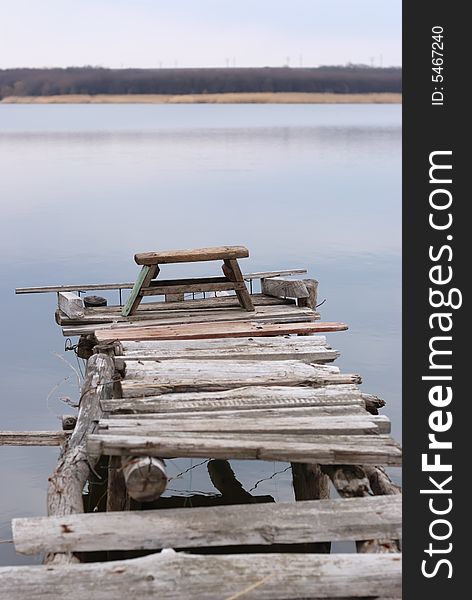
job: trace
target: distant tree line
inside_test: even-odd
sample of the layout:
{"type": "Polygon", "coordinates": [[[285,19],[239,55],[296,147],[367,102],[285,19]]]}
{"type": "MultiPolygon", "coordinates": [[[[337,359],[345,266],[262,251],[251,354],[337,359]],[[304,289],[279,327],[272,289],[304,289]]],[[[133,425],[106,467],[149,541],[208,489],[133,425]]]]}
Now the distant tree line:
{"type": "Polygon", "coordinates": [[[10,69],[0,70],[0,98],[8,96],[41,96],[69,94],[182,94],[256,92],[315,92],[350,93],[401,92],[401,68],[375,68],[362,65],[350,65],[341,67],[295,68],[268,68],[154,69],[108,69],[95,67],[36,69],[10,69]]]}

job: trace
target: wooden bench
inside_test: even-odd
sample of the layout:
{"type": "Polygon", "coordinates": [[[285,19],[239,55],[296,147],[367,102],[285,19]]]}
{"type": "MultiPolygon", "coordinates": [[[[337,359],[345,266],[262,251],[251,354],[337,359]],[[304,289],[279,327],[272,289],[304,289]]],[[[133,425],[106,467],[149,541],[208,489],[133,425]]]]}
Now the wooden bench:
{"type": "Polygon", "coordinates": [[[250,255],[246,247],[240,246],[225,246],[208,248],[140,253],[135,255],[135,262],[142,267],[128,300],[122,311],[122,316],[128,316],[134,314],[144,296],[157,295],[174,295],[196,292],[212,292],[234,290],[241,306],[248,311],[254,311],[254,306],[244,282],[243,276],[238,263],[238,258],[246,258],[250,255]],[[153,281],[158,277],[160,270],[159,265],[175,263],[211,261],[222,260],[223,277],[214,277],[168,280],[153,281]]]}

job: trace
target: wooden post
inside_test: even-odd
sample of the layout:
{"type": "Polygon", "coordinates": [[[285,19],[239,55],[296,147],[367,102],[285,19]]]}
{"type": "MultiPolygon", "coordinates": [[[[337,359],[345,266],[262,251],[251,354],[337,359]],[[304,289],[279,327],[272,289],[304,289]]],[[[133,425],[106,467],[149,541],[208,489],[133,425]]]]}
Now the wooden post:
{"type": "MultiPolygon", "coordinates": [[[[320,465],[304,463],[291,463],[293,488],[296,501],[314,500],[321,499],[330,499],[329,478],[321,469],[320,465]]],[[[305,551],[309,552],[330,553],[331,547],[331,542],[322,542],[305,544],[305,551]]]]}
{"type": "Polygon", "coordinates": [[[109,459],[108,470],[107,493],[107,500],[106,511],[108,512],[129,510],[130,506],[130,499],[127,492],[123,471],[121,467],[121,458],[117,456],[110,456],[109,459]]]}
{"type": "Polygon", "coordinates": [[[143,502],[152,501],[160,497],[165,490],[167,483],[167,475],[164,461],[155,457],[135,457],[130,456],[122,458],[122,466],[125,483],[129,496],[135,500],[143,502]]]}
{"type": "MultiPolygon", "coordinates": [[[[88,361],[85,380],[82,389],[77,424],[62,452],[57,465],[49,480],[47,500],[48,515],[61,516],[76,513],[82,513],[84,509],[82,494],[84,486],[90,474],[90,468],[96,464],[99,457],[88,456],[86,452],[86,436],[95,430],[96,425],[102,415],[100,399],[111,398],[112,394],[114,373],[114,364],[111,358],[102,354],[95,354],[88,361]]],[[[55,555],[46,555],[45,563],[66,563],[79,562],[72,554],[55,557],[55,555]]]]}

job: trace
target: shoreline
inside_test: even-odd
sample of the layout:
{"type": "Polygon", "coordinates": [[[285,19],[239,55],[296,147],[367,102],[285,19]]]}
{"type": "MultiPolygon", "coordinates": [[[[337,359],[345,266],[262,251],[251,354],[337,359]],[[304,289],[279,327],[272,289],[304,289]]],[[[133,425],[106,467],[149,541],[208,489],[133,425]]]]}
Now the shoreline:
{"type": "Polygon", "coordinates": [[[0,100],[0,104],[402,104],[402,93],[364,93],[356,94],[283,92],[275,93],[264,92],[262,93],[190,94],[180,95],[148,94],[106,94],[90,95],[86,94],[39,96],[9,96],[0,100]]]}

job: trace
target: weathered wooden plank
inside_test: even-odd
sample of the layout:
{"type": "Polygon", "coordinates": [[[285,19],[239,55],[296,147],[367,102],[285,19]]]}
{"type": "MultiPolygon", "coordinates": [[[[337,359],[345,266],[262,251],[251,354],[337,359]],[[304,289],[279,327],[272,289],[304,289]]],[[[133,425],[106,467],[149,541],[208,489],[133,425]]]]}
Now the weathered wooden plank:
{"type": "Polygon", "coordinates": [[[341,384],[334,386],[305,387],[277,386],[262,386],[240,387],[234,389],[211,392],[170,393],[162,395],[143,396],[115,399],[105,399],[101,401],[103,410],[109,412],[120,410],[124,411],[174,413],[200,411],[243,410],[296,407],[339,406],[350,405],[365,406],[373,397],[361,392],[355,384],[341,384]]]}
{"type": "MultiPolygon", "coordinates": [[[[263,409],[248,407],[244,409],[200,410],[183,412],[179,411],[167,412],[151,412],[144,410],[139,410],[140,406],[146,407],[146,403],[140,404],[138,399],[134,409],[138,418],[151,419],[158,421],[166,421],[176,418],[178,413],[180,419],[180,413],[187,420],[195,420],[208,421],[226,419],[248,420],[249,421],[255,418],[298,417],[358,416],[370,418],[361,401],[357,404],[350,404],[291,407],[282,407],[263,409]]],[[[132,418],[132,414],[127,414],[113,413],[112,418],[118,420],[124,420],[132,418]]]]}
{"type": "Polygon", "coordinates": [[[245,386],[284,385],[288,386],[307,385],[320,385],[344,383],[357,383],[361,380],[358,375],[340,374],[338,367],[323,365],[311,365],[296,361],[226,361],[223,369],[221,361],[200,361],[171,360],[162,362],[146,361],[126,361],[126,377],[121,383],[122,394],[123,398],[153,395],[160,393],[221,390],[245,386]]]}
{"type": "Polygon", "coordinates": [[[179,352],[183,351],[219,349],[240,349],[242,353],[247,347],[267,347],[268,349],[276,347],[298,348],[327,346],[327,341],[326,336],[316,335],[306,336],[262,337],[255,339],[249,338],[245,339],[237,338],[201,340],[173,340],[151,341],[125,341],[121,342],[122,354],[131,355],[134,353],[159,353],[160,351],[179,352]]]}
{"type": "Polygon", "coordinates": [[[123,347],[123,353],[126,359],[141,360],[141,361],[178,359],[193,360],[229,360],[233,359],[242,360],[299,360],[303,362],[312,363],[334,361],[340,353],[325,345],[321,345],[315,336],[298,336],[296,337],[282,337],[243,339],[233,339],[229,338],[216,340],[147,342],[148,346],[143,348],[139,343],[130,342],[135,346],[127,346],[125,341],[123,347]]]}
{"type": "Polygon", "coordinates": [[[329,323],[325,322],[307,323],[268,324],[255,321],[226,322],[215,323],[196,323],[191,325],[157,326],[121,328],[97,330],[95,334],[99,342],[115,340],[201,339],[228,337],[260,337],[278,335],[301,334],[309,334],[347,330],[347,325],[340,323],[329,323]]]}
{"type": "MultiPolygon", "coordinates": [[[[366,465],[362,467],[354,464],[340,464],[335,466],[322,466],[323,471],[329,475],[339,495],[344,498],[361,497],[366,497],[371,493],[369,480],[366,474],[366,469],[369,469],[370,465],[366,465]]],[[[356,540],[357,551],[360,553],[397,553],[399,550],[399,544],[397,540],[386,536],[382,538],[366,539],[356,540]]],[[[400,494],[397,489],[394,494],[400,494]]],[[[390,488],[388,493],[391,493],[390,488]]],[[[373,466],[374,469],[378,467],[373,466]]]]}
{"type": "Polygon", "coordinates": [[[154,252],[137,253],[134,257],[136,263],[140,265],[165,264],[172,263],[210,261],[228,259],[248,258],[249,252],[247,248],[243,246],[221,246],[219,247],[213,247],[193,249],[177,250],[154,252]]]}
{"type": "Polygon", "coordinates": [[[309,293],[307,287],[303,280],[299,279],[288,279],[280,277],[273,277],[275,278],[264,279],[266,278],[261,279],[261,290],[264,295],[273,296],[284,298],[309,298],[309,293]]]}
{"type": "Polygon", "coordinates": [[[174,431],[183,432],[199,432],[213,434],[223,432],[246,433],[306,433],[326,435],[351,435],[373,433],[390,433],[390,422],[388,417],[382,416],[374,417],[365,411],[363,415],[321,416],[282,416],[262,417],[254,415],[252,419],[239,419],[235,417],[221,418],[210,420],[204,418],[182,419],[154,419],[143,416],[117,419],[109,418],[100,420],[98,433],[124,435],[128,433],[140,435],[157,435],[174,431]]]}
{"type": "Polygon", "coordinates": [[[58,307],[61,312],[65,314],[68,318],[75,319],[82,319],[85,313],[85,309],[83,299],[76,294],[72,292],[58,292],[58,307]]]}
{"type": "MultiPolygon", "coordinates": [[[[122,282],[120,283],[111,283],[56,285],[29,287],[23,287],[14,289],[16,294],[42,293],[76,291],[112,290],[125,289],[132,289],[135,282],[122,282]]],[[[247,273],[243,275],[244,279],[251,280],[279,276],[287,276],[307,273],[306,269],[289,269],[285,270],[262,272],[247,273]]]]}
{"type": "Polygon", "coordinates": [[[103,513],[92,513],[59,517],[44,517],[13,519],[12,527],[15,549],[22,554],[35,554],[43,552],[65,552],[175,548],[260,544],[265,545],[380,538],[385,537],[401,537],[401,498],[397,496],[380,496],[367,498],[355,498],[347,500],[320,500],[285,503],[239,505],[204,508],[177,509],[103,513]]]}
{"type": "Polygon", "coordinates": [[[64,598],[71,600],[82,600],[87,597],[96,600],[126,600],[131,593],[141,600],[215,600],[243,598],[254,600],[305,600],[377,597],[401,597],[401,555],[367,555],[345,554],[328,555],[306,554],[254,554],[211,556],[176,553],[170,550],[135,559],[61,567],[23,566],[0,568],[0,589],[8,600],[64,598]]]}
{"type": "MultiPolygon", "coordinates": [[[[246,321],[248,317],[247,313],[236,307],[228,309],[208,309],[200,311],[195,310],[187,311],[160,311],[159,313],[147,312],[140,313],[139,311],[128,317],[118,316],[112,318],[99,316],[90,316],[86,314],[83,319],[66,319],[56,312],[57,320],[65,324],[63,335],[89,335],[98,330],[106,329],[160,326],[167,325],[191,324],[246,321]]],[[[302,308],[286,305],[288,306],[272,306],[258,307],[251,317],[251,321],[258,322],[278,323],[309,322],[319,319],[319,314],[307,308],[302,308]]]]}
{"type": "Polygon", "coordinates": [[[70,435],[70,431],[0,431],[0,446],[4,445],[7,446],[60,446],[67,440],[70,435]]]}
{"type": "Polygon", "coordinates": [[[208,278],[203,278],[203,281],[194,280],[189,280],[189,283],[182,283],[179,281],[158,281],[153,282],[155,285],[143,287],[142,292],[143,296],[164,295],[171,293],[185,293],[212,292],[235,290],[235,284],[223,278],[214,278],[214,282],[206,282],[208,278]],[[195,283],[190,283],[192,281],[195,283]]]}
{"type": "Polygon", "coordinates": [[[283,434],[235,434],[219,433],[216,438],[206,434],[197,434],[173,432],[166,435],[150,436],[93,434],[88,437],[87,449],[90,455],[129,455],[137,456],[148,455],[162,457],[181,457],[250,459],[327,464],[379,464],[401,466],[401,448],[393,439],[383,435],[329,436],[306,434],[291,435],[283,434]]]}

